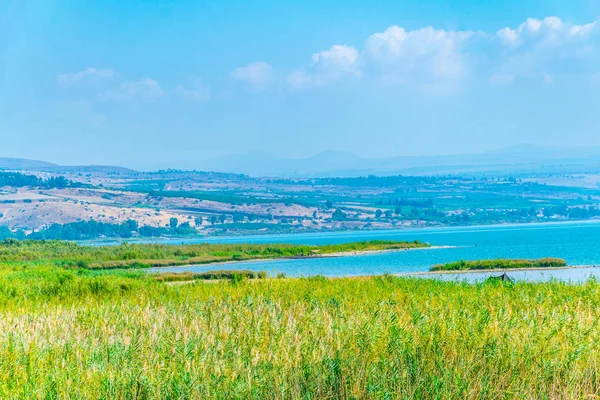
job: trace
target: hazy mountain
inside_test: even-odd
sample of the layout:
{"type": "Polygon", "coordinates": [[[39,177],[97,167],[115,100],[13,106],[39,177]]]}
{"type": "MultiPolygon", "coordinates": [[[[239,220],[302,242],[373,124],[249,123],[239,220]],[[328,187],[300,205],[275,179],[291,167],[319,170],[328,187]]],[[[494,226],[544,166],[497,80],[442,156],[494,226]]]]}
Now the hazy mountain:
{"type": "Polygon", "coordinates": [[[138,173],[135,170],[123,167],[115,166],[91,165],[87,166],[56,166],[40,169],[43,171],[58,173],[92,173],[115,174],[129,174],[138,173]]]}
{"type": "MultiPolygon", "coordinates": [[[[421,174],[498,173],[572,173],[593,172],[600,173],[600,147],[572,148],[544,147],[527,144],[523,144],[480,153],[456,155],[432,156],[414,156],[379,158],[365,158],[351,153],[340,151],[327,151],[304,158],[287,158],[262,152],[256,152],[238,155],[229,155],[205,161],[193,169],[227,173],[246,174],[252,176],[291,177],[315,177],[410,174],[416,175],[421,174]]],[[[89,173],[122,174],[137,173],[133,170],[117,166],[62,166],[41,161],[10,158],[0,158],[0,169],[8,169],[63,173],[89,173]]]]}
{"type": "Polygon", "coordinates": [[[600,172],[600,148],[567,148],[545,147],[523,144],[485,152],[472,154],[436,156],[415,156],[380,158],[371,159],[361,157],[351,153],[335,151],[328,151],[305,158],[295,159],[281,157],[259,152],[239,155],[230,155],[212,160],[204,164],[201,168],[223,172],[242,173],[254,176],[338,176],[410,174],[494,173],[545,172],[565,173],[582,172],[600,172]]]}
{"type": "Polygon", "coordinates": [[[136,171],[127,168],[116,166],[100,166],[96,165],[82,166],[63,166],[48,162],[37,160],[14,158],[0,158],[0,170],[9,170],[32,171],[41,172],[64,173],[94,173],[117,174],[124,174],[135,173],[136,171]]]}
{"type": "Polygon", "coordinates": [[[55,167],[58,165],[51,163],[42,161],[26,159],[16,158],[12,158],[0,157],[0,169],[5,170],[36,170],[39,168],[48,168],[55,167]]]}

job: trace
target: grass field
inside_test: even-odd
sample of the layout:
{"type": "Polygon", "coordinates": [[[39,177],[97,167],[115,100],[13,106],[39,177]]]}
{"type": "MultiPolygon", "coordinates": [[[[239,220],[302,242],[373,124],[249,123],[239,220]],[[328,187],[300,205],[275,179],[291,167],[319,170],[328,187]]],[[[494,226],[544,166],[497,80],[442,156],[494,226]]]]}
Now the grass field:
{"type": "Polygon", "coordinates": [[[600,328],[600,285],[595,280],[579,286],[559,283],[471,284],[388,277],[361,279],[273,279],[166,284],[138,272],[65,269],[40,264],[35,266],[4,265],[0,270],[0,398],[205,399],[297,399],[494,398],[544,399],[557,398],[594,398],[600,393],[600,328]]]}

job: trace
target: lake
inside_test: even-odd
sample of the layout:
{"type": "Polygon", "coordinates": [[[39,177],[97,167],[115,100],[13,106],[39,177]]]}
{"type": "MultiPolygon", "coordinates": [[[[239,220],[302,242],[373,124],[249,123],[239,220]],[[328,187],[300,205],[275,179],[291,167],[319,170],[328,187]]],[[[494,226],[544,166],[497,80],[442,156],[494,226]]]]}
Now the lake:
{"type": "MultiPolygon", "coordinates": [[[[202,242],[225,243],[274,243],[316,244],[339,243],[379,239],[429,242],[432,246],[454,246],[450,248],[439,248],[328,258],[317,258],[243,262],[224,265],[193,266],[165,269],[161,271],[204,271],[218,269],[244,269],[274,273],[284,273],[289,276],[309,276],[318,274],[331,277],[409,273],[428,271],[432,265],[454,261],[502,258],[529,258],[556,257],[565,259],[570,265],[600,266],[600,220],[591,222],[488,226],[367,231],[236,237],[220,237],[158,242],[165,243],[197,243],[202,242]]],[[[553,278],[578,281],[600,272],[600,268],[586,268],[538,273],[533,271],[513,273],[509,275],[529,280],[545,280],[553,278]]],[[[453,278],[472,280],[488,275],[482,274],[467,274],[453,278]]],[[[451,279],[447,275],[442,279],[451,279]]]]}

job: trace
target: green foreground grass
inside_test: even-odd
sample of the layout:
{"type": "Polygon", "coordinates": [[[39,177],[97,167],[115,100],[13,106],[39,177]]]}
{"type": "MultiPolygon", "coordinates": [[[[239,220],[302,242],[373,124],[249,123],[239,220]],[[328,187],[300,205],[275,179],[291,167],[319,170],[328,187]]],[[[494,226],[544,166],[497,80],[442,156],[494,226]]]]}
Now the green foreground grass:
{"type": "Polygon", "coordinates": [[[477,270],[510,269],[525,269],[548,268],[553,268],[566,267],[567,263],[564,259],[556,258],[544,258],[533,260],[525,259],[496,259],[488,260],[466,261],[463,260],[455,262],[443,264],[439,264],[431,267],[431,271],[454,271],[477,270]]]}
{"type": "Polygon", "coordinates": [[[317,246],[284,244],[211,244],[207,243],[190,245],[126,244],[115,246],[83,246],[72,242],[56,241],[36,241],[30,240],[20,241],[8,239],[0,242],[0,265],[18,265],[24,263],[29,265],[48,264],[66,268],[111,269],[142,268],[196,264],[206,264],[235,261],[297,257],[317,257],[336,253],[370,251],[397,250],[431,247],[427,244],[418,241],[408,242],[378,240],[317,246]]]}
{"type": "Polygon", "coordinates": [[[560,283],[471,284],[388,277],[353,279],[267,279],[169,285],[136,271],[99,271],[42,266],[6,265],[0,269],[0,398],[34,398],[187,399],[209,398],[228,399],[356,399],[433,398],[443,399],[516,398],[592,398],[600,393],[600,284],[592,280],[579,286],[560,283]]]}

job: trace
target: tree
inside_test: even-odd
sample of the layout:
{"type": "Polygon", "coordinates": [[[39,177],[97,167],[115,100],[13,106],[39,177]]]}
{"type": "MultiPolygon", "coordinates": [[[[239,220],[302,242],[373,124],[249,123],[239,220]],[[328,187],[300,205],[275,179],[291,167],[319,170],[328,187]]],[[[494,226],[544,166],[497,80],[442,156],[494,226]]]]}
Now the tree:
{"type": "Polygon", "coordinates": [[[194,228],[192,228],[188,221],[178,226],[175,230],[176,234],[181,235],[187,235],[192,234],[196,232],[194,228]]]}
{"type": "Polygon", "coordinates": [[[215,215],[211,215],[210,219],[210,223],[213,225],[217,223],[217,217],[215,215]]]}
{"type": "Polygon", "coordinates": [[[225,222],[227,218],[228,217],[224,214],[221,214],[219,218],[221,223],[225,223],[225,222]]]}
{"type": "Polygon", "coordinates": [[[129,231],[138,231],[139,228],[138,223],[137,221],[133,220],[128,220],[124,223],[129,231]]]}
{"type": "Polygon", "coordinates": [[[338,208],[335,211],[332,215],[332,219],[336,221],[340,221],[345,220],[347,216],[342,210],[338,208]]]}
{"type": "Polygon", "coordinates": [[[334,208],[333,207],[333,202],[331,200],[327,200],[325,205],[327,210],[328,209],[334,208]]]}
{"type": "Polygon", "coordinates": [[[203,218],[201,216],[197,216],[195,219],[195,225],[197,226],[201,226],[203,222],[203,218]]]}
{"type": "Polygon", "coordinates": [[[175,229],[178,225],[178,219],[174,217],[171,217],[169,221],[169,225],[171,229],[175,229]]]}
{"type": "Polygon", "coordinates": [[[377,219],[381,218],[382,214],[382,211],[379,209],[377,209],[375,213],[375,218],[377,219]]]}

